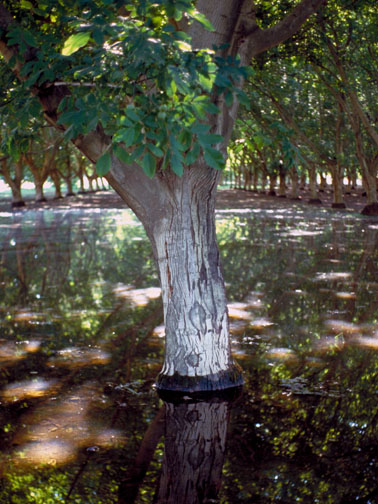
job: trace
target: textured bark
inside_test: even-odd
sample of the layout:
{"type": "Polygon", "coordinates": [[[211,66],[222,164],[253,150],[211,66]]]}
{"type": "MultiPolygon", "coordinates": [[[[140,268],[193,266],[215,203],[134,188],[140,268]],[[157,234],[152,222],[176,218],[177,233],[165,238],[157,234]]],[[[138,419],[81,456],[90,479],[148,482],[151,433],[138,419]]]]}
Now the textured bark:
{"type": "Polygon", "coordinates": [[[62,198],[61,185],[61,179],[59,173],[55,170],[53,170],[50,174],[50,176],[53,182],[55,190],[55,194],[53,198],[58,199],[62,198]]]}
{"type": "Polygon", "coordinates": [[[8,164],[8,160],[5,156],[1,161],[1,165],[0,172],[4,179],[11,189],[12,195],[12,207],[16,207],[14,208],[25,206],[25,203],[22,196],[21,191],[21,186],[23,178],[23,166],[21,161],[16,162],[14,176],[11,175],[8,164]]]}
{"type": "Polygon", "coordinates": [[[218,502],[217,498],[221,484],[222,469],[224,461],[227,429],[229,414],[229,404],[225,402],[202,402],[194,404],[176,404],[166,403],[166,425],[165,448],[160,483],[154,503],[159,504],[201,504],[213,502],[218,502]]]}

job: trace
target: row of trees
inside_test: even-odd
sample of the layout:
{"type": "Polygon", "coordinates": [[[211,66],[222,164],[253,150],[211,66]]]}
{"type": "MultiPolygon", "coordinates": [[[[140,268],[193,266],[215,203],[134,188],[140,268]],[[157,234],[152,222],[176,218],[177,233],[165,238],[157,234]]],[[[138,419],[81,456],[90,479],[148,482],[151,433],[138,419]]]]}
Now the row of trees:
{"type": "MultiPolygon", "coordinates": [[[[229,177],[237,187],[265,190],[269,178],[269,190],[273,192],[279,178],[279,195],[285,195],[289,179],[291,197],[298,198],[298,179],[310,181],[310,201],[318,202],[316,181],[317,177],[324,181],[327,174],[332,177],[333,207],[345,207],[344,193],[356,187],[357,177],[362,180],[367,199],[366,213],[374,214],[378,211],[376,178],[378,165],[376,119],[378,112],[374,98],[374,84],[378,74],[377,15],[371,2],[351,2],[341,17],[339,7],[316,15],[309,24],[308,30],[295,37],[292,41],[261,56],[252,63],[241,110],[229,146],[229,177]],[[345,176],[348,180],[348,188],[342,187],[345,176]]],[[[96,177],[93,169],[83,156],[63,143],[63,137],[53,130],[34,121],[27,131],[19,122],[18,113],[11,107],[7,107],[5,122],[3,113],[0,174],[12,189],[14,206],[23,205],[20,190],[24,166],[29,171],[36,188],[36,200],[43,200],[43,184],[49,175],[56,186],[56,197],[61,196],[60,181],[66,182],[68,195],[72,193],[72,176],[78,177],[83,190],[83,175],[87,176],[91,186],[96,177]]]]}
{"type": "Polygon", "coordinates": [[[54,131],[51,127],[40,125],[37,133],[32,130],[20,132],[15,135],[3,125],[3,131],[0,155],[0,178],[10,187],[12,194],[12,207],[21,207],[25,205],[22,189],[23,181],[33,182],[35,189],[35,199],[39,202],[45,201],[44,190],[44,184],[48,180],[53,183],[55,191],[55,198],[61,198],[63,194],[62,185],[66,187],[66,196],[73,196],[75,183],[79,181],[79,192],[85,192],[87,185],[91,191],[100,188],[99,180],[103,189],[104,183],[98,176],[93,165],[76,149],[64,140],[62,135],[54,131]]]}
{"type": "Polygon", "coordinates": [[[236,183],[247,188],[256,188],[258,178],[264,189],[268,177],[272,187],[280,177],[280,194],[285,194],[285,177],[291,179],[291,197],[298,197],[298,176],[308,176],[312,200],[317,201],[316,177],[320,175],[323,180],[327,174],[332,177],[333,207],[345,207],[343,181],[347,176],[349,190],[356,186],[357,177],[361,179],[368,202],[363,212],[377,215],[378,211],[377,189],[378,147],[377,119],[378,111],[374,93],[378,72],[377,13],[372,2],[350,2],[343,7],[335,3],[334,8],[320,11],[310,20],[307,31],[295,36],[291,42],[259,57],[252,63],[252,77],[248,80],[247,89],[248,102],[239,115],[230,148],[232,168],[236,173],[236,183]]]}

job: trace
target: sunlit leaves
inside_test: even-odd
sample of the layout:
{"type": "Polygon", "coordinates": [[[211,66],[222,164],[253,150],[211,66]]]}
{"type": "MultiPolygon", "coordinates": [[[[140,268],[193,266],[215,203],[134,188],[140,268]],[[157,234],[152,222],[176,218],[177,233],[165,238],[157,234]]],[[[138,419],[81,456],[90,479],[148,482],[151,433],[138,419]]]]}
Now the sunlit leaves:
{"type": "Polygon", "coordinates": [[[71,55],[87,44],[91,36],[90,32],[81,32],[70,36],[65,42],[62,51],[62,55],[67,56],[71,55]]]}
{"type": "Polygon", "coordinates": [[[110,170],[111,164],[111,157],[109,152],[105,152],[104,154],[100,156],[96,163],[96,171],[99,176],[104,176],[110,170]]]}

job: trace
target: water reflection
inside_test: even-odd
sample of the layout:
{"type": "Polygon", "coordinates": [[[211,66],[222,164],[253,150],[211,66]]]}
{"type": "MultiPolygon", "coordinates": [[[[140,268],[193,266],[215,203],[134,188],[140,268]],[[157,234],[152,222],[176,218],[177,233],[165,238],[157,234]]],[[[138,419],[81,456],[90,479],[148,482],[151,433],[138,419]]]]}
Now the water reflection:
{"type": "Polygon", "coordinates": [[[232,338],[235,355],[247,375],[243,398],[231,410],[227,403],[162,403],[151,388],[162,361],[164,331],[159,287],[151,252],[142,228],[128,211],[30,212],[0,214],[0,490],[0,502],[24,503],[73,502],[88,504],[182,502],[184,497],[225,503],[325,502],[336,503],[375,502],[378,487],[377,458],[378,237],[378,228],[375,221],[316,209],[277,213],[269,210],[246,209],[219,213],[218,231],[228,294],[232,338]]]}
{"type": "Polygon", "coordinates": [[[161,476],[155,502],[161,504],[175,504],[179,502],[185,504],[217,502],[221,484],[226,445],[226,437],[230,405],[228,401],[220,400],[219,401],[186,403],[165,403],[166,417],[165,426],[165,442],[161,476]]]}

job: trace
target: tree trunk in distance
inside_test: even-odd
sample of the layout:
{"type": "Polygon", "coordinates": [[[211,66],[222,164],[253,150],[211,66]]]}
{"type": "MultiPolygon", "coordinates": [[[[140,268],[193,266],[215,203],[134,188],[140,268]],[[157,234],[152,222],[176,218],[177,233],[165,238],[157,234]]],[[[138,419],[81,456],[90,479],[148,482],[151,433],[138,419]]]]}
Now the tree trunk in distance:
{"type": "Polygon", "coordinates": [[[290,171],[291,184],[290,199],[295,200],[301,199],[299,197],[299,179],[297,170],[295,166],[293,166],[290,171]]]}
{"type": "Polygon", "coordinates": [[[344,199],[343,184],[344,171],[342,167],[341,167],[339,163],[335,163],[330,167],[331,171],[332,178],[333,196],[332,208],[344,209],[346,206],[344,199]]]}
{"type": "Polygon", "coordinates": [[[58,172],[54,170],[50,173],[50,176],[53,181],[55,189],[55,192],[54,199],[59,199],[63,197],[61,191],[61,180],[58,172]]]}
{"type": "Polygon", "coordinates": [[[219,400],[218,401],[190,403],[166,403],[166,425],[165,446],[160,483],[154,500],[154,504],[200,504],[214,502],[218,502],[217,498],[221,485],[222,469],[224,461],[228,420],[229,418],[230,403],[219,400]]]}
{"type": "Polygon", "coordinates": [[[319,172],[320,182],[319,187],[319,191],[324,193],[327,188],[327,180],[325,175],[321,172],[319,172]]]}
{"type": "Polygon", "coordinates": [[[377,189],[377,185],[376,178],[375,174],[371,175],[368,170],[366,170],[363,177],[364,187],[366,191],[367,201],[365,206],[361,212],[363,215],[372,216],[378,216],[378,206],[377,189]]]}
{"type": "Polygon", "coordinates": [[[259,174],[257,166],[254,166],[253,169],[253,175],[252,190],[255,194],[256,193],[258,192],[258,184],[259,174]]]}
{"type": "Polygon", "coordinates": [[[35,201],[38,202],[45,202],[46,200],[45,196],[44,198],[43,186],[43,182],[38,179],[34,178],[35,188],[35,201]]]}
{"type": "Polygon", "coordinates": [[[279,197],[284,198],[286,198],[286,179],[285,181],[286,176],[285,173],[281,172],[280,171],[279,178],[279,189],[278,193],[279,197]]]}
{"type": "Polygon", "coordinates": [[[316,170],[315,165],[311,164],[309,167],[309,182],[310,198],[308,203],[311,204],[321,204],[321,200],[318,198],[316,180],[316,170]]]}
{"type": "Polygon", "coordinates": [[[274,196],[276,195],[275,186],[276,188],[277,175],[275,174],[271,175],[269,175],[269,195],[274,196]]]}
{"type": "Polygon", "coordinates": [[[22,162],[18,161],[15,167],[15,174],[12,178],[9,168],[8,163],[8,159],[4,157],[1,162],[1,173],[5,181],[9,186],[11,190],[12,194],[12,204],[11,204],[13,208],[19,208],[25,206],[25,203],[22,196],[21,191],[21,187],[23,176],[23,167],[22,162]]]}

